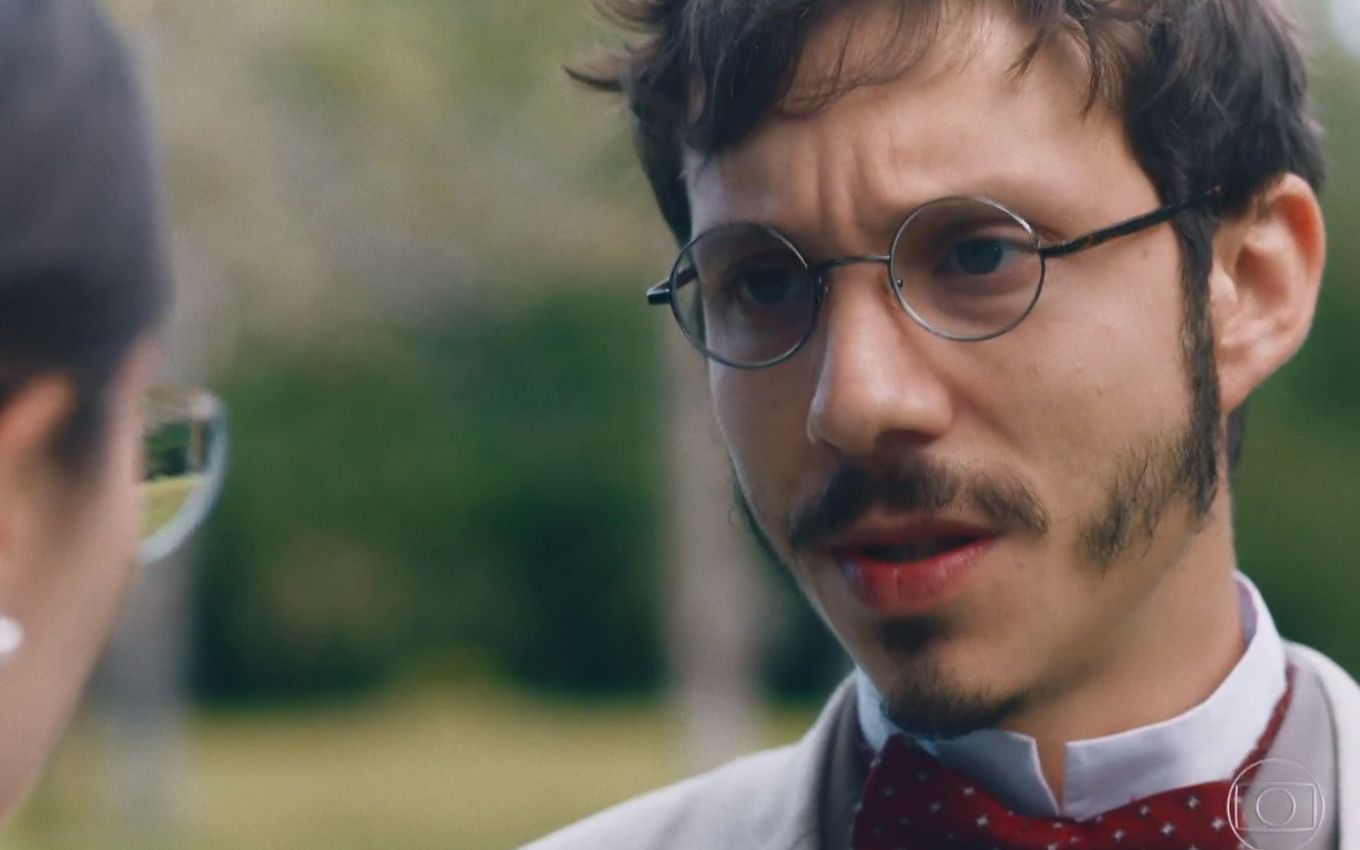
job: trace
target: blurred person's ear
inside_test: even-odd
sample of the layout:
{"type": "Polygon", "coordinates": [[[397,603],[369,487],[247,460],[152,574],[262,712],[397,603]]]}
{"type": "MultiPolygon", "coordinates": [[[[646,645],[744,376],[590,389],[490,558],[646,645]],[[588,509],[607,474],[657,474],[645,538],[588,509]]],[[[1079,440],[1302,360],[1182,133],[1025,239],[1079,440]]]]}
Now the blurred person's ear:
{"type": "Polygon", "coordinates": [[[1317,304],[1325,256],[1325,233],[1320,205],[1310,185],[1298,175],[1287,174],[1261,193],[1239,218],[1225,220],[1214,242],[1214,266],[1209,280],[1210,313],[1213,326],[1222,407],[1224,411],[1237,409],[1253,390],[1291,358],[1307,337],[1317,304]]]}
{"type": "Polygon", "coordinates": [[[0,551],[9,543],[13,523],[22,515],[24,503],[31,501],[34,488],[43,473],[50,473],[52,462],[50,451],[52,443],[72,410],[75,400],[75,390],[69,378],[55,374],[46,374],[30,379],[0,405],[0,551]]]}

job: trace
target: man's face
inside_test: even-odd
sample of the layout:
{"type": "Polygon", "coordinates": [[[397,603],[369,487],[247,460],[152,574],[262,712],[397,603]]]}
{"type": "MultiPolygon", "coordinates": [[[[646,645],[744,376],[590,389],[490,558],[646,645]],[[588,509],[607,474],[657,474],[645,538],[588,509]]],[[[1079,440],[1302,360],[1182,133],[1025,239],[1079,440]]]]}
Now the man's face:
{"type": "MultiPolygon", "coordinates": [[[[947,735],[1007,722],[1061,694],[1100,686],[1158,624],[1159,592],[1176,565],[1192,558],[1200,520],[1188,497],[1197,435],[1218,427],[1217,411],[1192,416],[1182,333],[1185,326],[1178,246],[1170,226],[1162,226],[1048,263],[1043,294],[1030,317],[996,340],[962,343],[935,337],[913,322],[895,301],[882,266],[856,264],[833,271],[818,328],[806,347],[787,362],[753,372],[711,364],[710,386],[743,496],[762,532],[848,650],[885,696],[894,719],[909,730],[947,735]]],[[[946,27],[923,61],[889,83],[855,88],[812,117],[773,119],[735,147],[705,161],[690,157],[688,182],[695,232],[729,221],[759,221],[780,229],[814,263],[831,257],[884,253],[902,217],[925,201],[951,195],[986,195],[1025,216],[1047,242],[1061,241],[1158,207],[1162,202],[1129,151],[1119,119],[1100,107],[1084,110],[1085,69],[1076,57],[1046,50],[1023,75],[1011,71],[1028,35],[1005,18],[976,16],[946,27]]],[[[820,56],[835,56],[841,31],[833,21],[810,41],[803,71],[817,72],[820,56]]]]}

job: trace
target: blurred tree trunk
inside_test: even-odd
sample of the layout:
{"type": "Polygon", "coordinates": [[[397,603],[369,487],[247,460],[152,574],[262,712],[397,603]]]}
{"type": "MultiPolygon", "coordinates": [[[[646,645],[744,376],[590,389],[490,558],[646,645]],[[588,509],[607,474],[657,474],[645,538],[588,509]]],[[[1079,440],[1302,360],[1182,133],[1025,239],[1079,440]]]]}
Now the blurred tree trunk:
{"type": "Polygon", "coordinates": [[[96,714],[108,751],[106,786],[114,836],[127,847],[176,847],[175,837],[180,829],[187,770],[183,739],[183,715],[186,700],[191,612],[191,547],[184,547],[161,562],[145,565],[126,603],[121,620],[102,663],[95,702],[96,714]]]}
{"type": "Polygon", "coordinates": [[[756,746],[758,628],[763,608],[763,587],[745,534],[733,513],[731,468],[716,429],[703,361],[672,325],[664,328],[670,377],[669,430],[671,485],[667,506],[670,518],[669,648],[676,703],[682,726],[685,767],[689,772],[712,768],[756,746]]]}
{"type": "MultiPolygon", "coordinates": [[[[124,606],[121,619],[102,660],[93,695],[94,720],[101,730],[107,753],[104,778],[111,822],[104,841],[117,846],[156,848],[180,847],[188,774],[184,723],[188,694],[193,608],[193,546],[187,544],[160,561],[142,565],[124,606]]],[[[158,337],[162,354],[160,379],[172,386],[196,386],[215,347],[232,326],[218,311],[216,328],[203,332],[212,303],[199,263],[184,261],[184,243],[171,211],[170,186],[161,185],[175,294],[175,313],[158,337]]],[[[161,46],[175,37],[166,17],[172,6],[164,0],[105,0],[129,47],[141,79],[152,122],[164,117],[162,83],[174,72],[165,62],[161,46]]],[[[170,135],[163,125],[152,127],[156,152],[163,159],[170,135]]]]}

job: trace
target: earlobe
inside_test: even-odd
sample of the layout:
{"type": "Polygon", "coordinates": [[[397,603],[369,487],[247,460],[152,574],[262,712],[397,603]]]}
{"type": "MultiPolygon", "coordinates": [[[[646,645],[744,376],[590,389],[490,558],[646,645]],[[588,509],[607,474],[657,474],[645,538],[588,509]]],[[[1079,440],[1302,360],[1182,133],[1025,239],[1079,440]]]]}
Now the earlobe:
{"type": "Polygon", "coordinates": [[[1221,398],[1224,411],[1238,407],[1249,394],[1296,352],[1308,335],[1317,301],[1325,255],[1325,235],[1320,207],[1313,189],[1298,175],[1287,174],[1262,193],[1240,218],[1224,222],[1214,243],[1214,265],[1210,278],[1210,308],[1214,329],[1221,398]]]}

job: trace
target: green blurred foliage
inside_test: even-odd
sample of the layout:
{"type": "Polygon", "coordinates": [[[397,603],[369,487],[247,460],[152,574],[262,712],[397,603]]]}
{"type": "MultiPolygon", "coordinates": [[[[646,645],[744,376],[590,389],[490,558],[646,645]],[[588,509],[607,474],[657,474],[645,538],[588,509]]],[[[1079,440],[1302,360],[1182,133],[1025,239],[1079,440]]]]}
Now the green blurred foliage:
{"type": "Polygon", "coordinates": [[[598,690],[648,686],[659,677],[656,583],[657,370],[655,341],[636,317],[639,298],[578,286],[553,288],[551,295],[507,311],[468,306],[454,314],[325,347],[262,342],[237,362],[222,389],[233,412],[234,461],[218,513],[203,547],[197,669],[200,691],[213,697],[320,692],[372,685],[414,666],[475,665],[541,685],[598,690]]]}
{"type": "Polygon", "coordinates": [[[159,428],[147,437],[143,444],[146,457],[147,475],[153,478],[168,475],[177,475],[185,473],[186,449],[192,438],[190,426],[185,422],[174,422],[159,428]]]}

